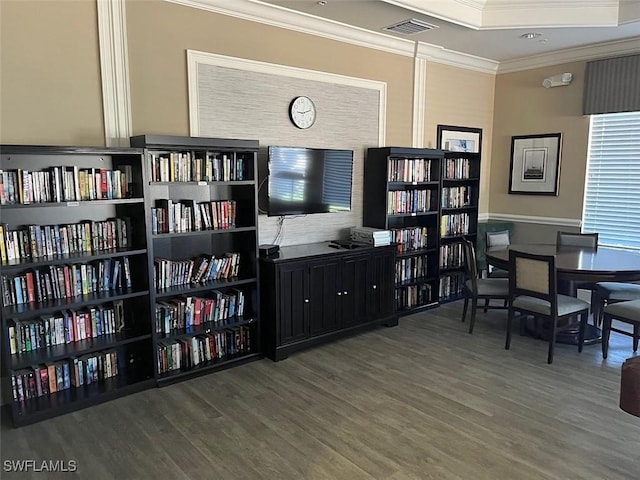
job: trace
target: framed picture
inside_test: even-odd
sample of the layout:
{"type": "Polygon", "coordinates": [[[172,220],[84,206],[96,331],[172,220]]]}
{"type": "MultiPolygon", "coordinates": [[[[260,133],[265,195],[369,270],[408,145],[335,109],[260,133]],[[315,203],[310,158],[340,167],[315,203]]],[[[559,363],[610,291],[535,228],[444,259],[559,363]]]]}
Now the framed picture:
{"type": "Polygon", "coordinates": [[[561,133],[536,135],[512,136],[509,190],[509,194],[546,195],[557,196],[560,164],[561,138],[561,133]]]}
{"type": "Polygon", "coordinates": [[[482,133],[482,129],[476,128],[442,125],[437,125],[437,148],[451,151],[479,153],[481,149],[482,133]]]}

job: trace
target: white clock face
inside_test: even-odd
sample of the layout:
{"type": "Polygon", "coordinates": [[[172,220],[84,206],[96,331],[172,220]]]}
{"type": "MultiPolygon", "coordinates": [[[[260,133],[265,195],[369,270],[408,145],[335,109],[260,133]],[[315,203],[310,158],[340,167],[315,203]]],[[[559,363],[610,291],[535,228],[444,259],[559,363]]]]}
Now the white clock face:
{"type": "Polygon", "coordinates": [[[314,103],[311,99],[305,96],[301,96],[295,98],[290,105],[290,114],[291,120],[298,128],[305,129],[311,127],[314,123],[316,119],[316,111],[314,103]]]}

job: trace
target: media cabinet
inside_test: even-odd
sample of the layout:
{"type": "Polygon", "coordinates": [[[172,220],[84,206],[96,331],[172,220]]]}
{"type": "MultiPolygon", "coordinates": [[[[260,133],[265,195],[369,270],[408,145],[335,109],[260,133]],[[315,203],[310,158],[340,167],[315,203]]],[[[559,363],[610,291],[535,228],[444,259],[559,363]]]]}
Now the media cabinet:
{"type": "Polygon", "coordinates": [[[276,362],[299,350],[381,325],[394,326],[399,323],[394,310],[394,280],[395,246],[374,247],[364,246],[353,249],[336,249],[329,246],[329,242],[281,247],[278,257],[262,258],[260,268],[261,308],[264,354],[276,362]]]}

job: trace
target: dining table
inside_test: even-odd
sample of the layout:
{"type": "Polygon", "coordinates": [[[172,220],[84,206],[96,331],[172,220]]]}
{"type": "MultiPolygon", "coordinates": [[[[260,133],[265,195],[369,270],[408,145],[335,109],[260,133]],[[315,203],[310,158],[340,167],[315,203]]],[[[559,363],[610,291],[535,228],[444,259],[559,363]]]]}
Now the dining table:
{"type": "MultiPolygon", "coordinates": [[[[554,244],[528,244],[520,243],[507,246],[493,247],[486,250],[486,260],[488,264],[504,270],[509,270],[509,250],[515,250],[533,254],[554,255],[556,267],[559,293],[575,296],[581,284],[585,284],[605,281],[616,282],[635,282],[640,281],[640,251],[604,246],[593,248],[570,246],[558,246],[554,244]]],[[[578,338],[578,323],[575,328],[558,334],[557,343],[577,344],[578,338]]],[[[585,336],[585,344],[598,343],[601,337],[600,329],[592,325],[587,325],[585,336]]],[[[545,337],[543,332],[540,336],[545,337]]]]}

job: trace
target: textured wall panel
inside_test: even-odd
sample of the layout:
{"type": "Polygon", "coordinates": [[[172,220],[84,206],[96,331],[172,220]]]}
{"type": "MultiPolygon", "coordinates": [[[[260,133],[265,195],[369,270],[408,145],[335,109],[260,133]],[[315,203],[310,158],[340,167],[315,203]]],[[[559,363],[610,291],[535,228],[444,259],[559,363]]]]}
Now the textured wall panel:
{"type": "MultiPolygon", "coordinates": [[[[201,136],[255,139],[260,141],[262,160],[269,145],[346,149],[354,150],[354,162],[351,212],[286,217],[279,245],[290,245],[335,239],[345,236],[349,227],[362,225],[363,165],[366,148],[378,146],[379,131],[379,109],[380,95],[378,90],[337,84],[328,76],[328,81],[310,80],[212,65],[198,64],[198,119],[201,136]],[[311,128],[304,130],[297,129],[289,120],[288,107],[292,99],[300,95],[309,96],[316,104],[317,120],[311,128]]],[[[260,243],[272,243],[277,235],[278,218],[259,215],[260,243]]]]}

